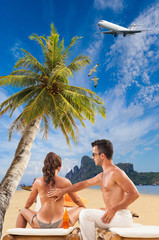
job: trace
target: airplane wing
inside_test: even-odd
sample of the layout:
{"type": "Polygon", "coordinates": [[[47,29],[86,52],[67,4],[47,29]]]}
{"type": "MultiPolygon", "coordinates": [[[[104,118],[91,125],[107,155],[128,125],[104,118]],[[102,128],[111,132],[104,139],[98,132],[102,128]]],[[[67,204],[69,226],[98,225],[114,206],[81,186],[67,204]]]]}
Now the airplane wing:
{"type": "Polygon", "coordinates": [[[128,31],[120,31],[120,33],[125,34],[133,34],[142,32],[142,30],[130,30],[128,31]]]}
{"type": "Polygon", "coordinates": [[[117,32],[111,31],[103,31],[100,33],[109,34],[119,34],[117,32]]]}
{"type": "Polygon", "coordinates": [[[147,31],[145,30],[129,30],[125,31],[121,30],[123,31],[118,30],[120,31],[116,31],[110,30],[112,31],[103,31],[100,33],[109,34],[117,35],[120,34],[129,35],[130,34],[141,33],[143,31],[147,31]]]}

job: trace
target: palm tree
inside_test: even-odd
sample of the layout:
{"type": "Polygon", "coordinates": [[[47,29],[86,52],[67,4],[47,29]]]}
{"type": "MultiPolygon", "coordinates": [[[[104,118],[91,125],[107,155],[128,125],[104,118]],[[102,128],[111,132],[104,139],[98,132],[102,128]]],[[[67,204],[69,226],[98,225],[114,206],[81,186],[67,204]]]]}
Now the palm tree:
{"type": "Polygon", "coordinates": [[[22,112],[13,122],[9,130],[9,141],[14,130],[22,132],[22,136],[15,153],[15,155],[12,163],[0,185],[0,232],[2,229],[5,213],[9,205],[10,200],[16,190],[16,189],[27,166],[31,153],[31,147],[39,127],[44,131],[44,137],[47,137],[50,122],[54,125],[55,129],[60,128],[66,139],[66,141],[70,146],[70,137],[76,143],[78,139],[78,129],[76,121],[79,121],[84,127],[84,120],[87,119],[94,123],[96,111],[104,117],[105,117],[105,109],[102,101],[93,91],[80,87],[69,85],[69,76],[73,77],[73,73],[80,70],[90,62],[89,57],[80,55],[74,58],[71,63],[67,64],[71,49],[76,43],[79,37],[73,37],[68,47],[64,49],[64,40],[59,41],[59,34],[57,33],[53,24],[51,24],[51,33],[49,37],[40,36],[33,34],[30,38],[37,41],[42,48],[44,61],[42,64],[32,55],[27,51],[22,48],[23,57],[18,60],[14,66],[14,70],[10,75],[0,77],[0,86],[10,85],[13,87],[21,88],[22,89],[11,96],[0,105],[0,115],[4,114],[8,111],[10,111],[10,117],[19,106],[22,106],[22,112]]]}

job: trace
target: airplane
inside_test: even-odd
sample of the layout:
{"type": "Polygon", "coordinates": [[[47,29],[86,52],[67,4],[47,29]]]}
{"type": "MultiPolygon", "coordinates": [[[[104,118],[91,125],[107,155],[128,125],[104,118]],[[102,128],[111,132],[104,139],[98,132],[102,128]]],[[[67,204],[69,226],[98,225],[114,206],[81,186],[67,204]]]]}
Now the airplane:
{"type": "Polygon", "coordinates": [[[100,64],[96,64],[93,68],[94,69],[90,69],[90,74],[89,72],[88,76],[91,76],[92,73],[97,71],[95,70],[98,66],[100,64]]]}
{"type": "Polygon", "coordinates": [[[140,26],[135,24],[134,24],[129,27],[131,28],[126,28],[110,22],[103,20],[102,20],[98,22],[98,25],[100,29],[103,28],[109,29],[111,31],[104,31],[101,33],[108,34],[114,34],[114,37],[117,37],[117,35],[122,34],[123,36],[136,34],[137,33],[141,33],[143,31],[149,31],[147,30],[136,30],[136,26],[140,26]]]}
{"type": "Polygon", "coordinates": [[[92,77],[94,78],[90,80],[95,82],[95,84],[94,86],[96,87],[98,82],[97,82],[99,78],[98,79],[95,75],[95,77],[92,77]]]}

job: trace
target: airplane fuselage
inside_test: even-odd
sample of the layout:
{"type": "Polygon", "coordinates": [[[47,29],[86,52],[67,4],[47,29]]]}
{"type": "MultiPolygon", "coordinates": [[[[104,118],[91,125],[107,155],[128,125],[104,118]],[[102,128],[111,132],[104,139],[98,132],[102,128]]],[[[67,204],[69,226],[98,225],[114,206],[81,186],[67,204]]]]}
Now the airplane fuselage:
{"type": "Polygon", "coordinates": [[[105,28],[110,30],[117,31],[117,32],[120,31],[126,31],[126,30],[130,31],[130,29],[126,28],[123,27],[113,23],[103,20],[102,20],[98,22],[98,26],[101,28],[105,28]]]}
{"type": "Polygon", "coordinates": [[[134,29],[136,28],[136,25],[133,25],[133,27],[129,29],[130,28],[126,28],[110,22],[103,20],[99,21],[98,24],[99,28],[104,28],[109,30],[111,31],[104,31],[101,33],[108,34],[114,34],[115,38],[118,34],[122,34],[123,36],[130,35],[138,33],[142,33],[141,32],[146,30],[138,30],[134,29]]]}

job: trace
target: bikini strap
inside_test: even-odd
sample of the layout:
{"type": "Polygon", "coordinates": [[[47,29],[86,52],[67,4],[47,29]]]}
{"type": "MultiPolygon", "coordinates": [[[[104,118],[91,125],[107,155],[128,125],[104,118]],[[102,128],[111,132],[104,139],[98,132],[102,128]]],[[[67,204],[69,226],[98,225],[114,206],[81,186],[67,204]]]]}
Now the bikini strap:
{"type": "Polygon", "coordinates": [[[31,219],[30,224],[34,223],[33,222],[34,217],[38,214],[34,214],[31,219]]]}

